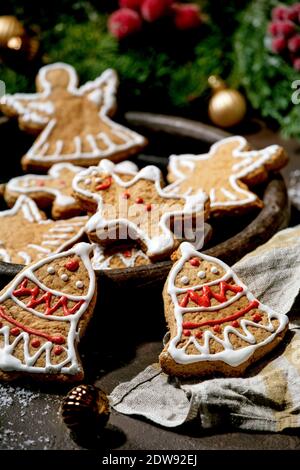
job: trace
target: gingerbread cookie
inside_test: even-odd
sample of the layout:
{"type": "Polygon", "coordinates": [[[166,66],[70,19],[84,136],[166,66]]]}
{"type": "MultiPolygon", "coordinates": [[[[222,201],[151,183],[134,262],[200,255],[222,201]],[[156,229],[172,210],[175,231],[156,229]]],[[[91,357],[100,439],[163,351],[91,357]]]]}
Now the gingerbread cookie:
{"type": "Polygon", "coordinates": [[[93,253],[92,264],[95,271],[99,271],[103,270],[112,269],[131,268],[133,267],[147,265],[151,263],[149,258],[138,246],[132,245],[115,246],[111,246],[104,248],[97,244],[93,244],[93,253]]]}
{"type": "Polygon", "coordinates": [[[82,209],[72,194],[72,181],[76,173],[83,170],[83,167],[79,167],[68,163],[59,163],[52,166],[47,176],[43,176],[30,174],[16,177],[10,180],[6,186],[4,196],[5,200],[9,207],[12,207],[18,197],[22,194],[29,196],[36,202],[39,208],[47,208],[52,206],[51,214],[54,219],[62,219],[76,216],[82,213],[82,209]]]}
{"type": "Polygon", "coordinates": [[[22,270],[7,287],[0,292],[0,380],[11,380],[23,375],[42,380],[73,381],[82,380],[84,374],[77,350],[77,344],[79,339],[83,334],[92,315],[96,300],[96,289],[95,276],[90,260],[91,245],[84,243],[79,243],[68,251],[50,256],[22,270]]]}
{"type": "Polygon", "coordinates": [[[261,150],[249,150],[249,145],[244,137],[234,136],[222,140],[214,144],[206,155],[176,155],[170,156],[168,180],[173,183],[165,189],[180,195],[189,194],[195,194],[200,190],[206,192],[209,196],[212,213],[239,213],[253,207],[262,207],[262,202],[257,196],[247,188],[263,181],[267,178],[269,171],[278,170],[286,164],[288,159],[284,149],[277,145],[272,145],[261,150]]]}
{"type": "MultiPolygon", "coordinates": [[[[42,209],[52,206],[52,217],[55,219],[63,219],[76,216],[83,212],[84,210],[72,194],[72,182],[76,173],[83,170],[83,167],[79,167],[68,163],[59,163],[52,166],[47,176],[35,175],[28,174],[11,179],[6,185],[4,197],[9,207],[13,205],[20,194],[28,195],[37,203],[38,207],[42,209]]],[[[121,174],[127,174],[134,175],[138,170],[137,166],[133,163],[129,161],[125,161],[116,165],[116,171],[121,174]]]]}
{"type": "Polygon", "coordinates": [[[179,239],[195,236],[198,230],[188,232],[195,220],[203,228],[204,218],[208,217],[208,201],[206,195],[200,192],[195,196],[178,196],[171,193],[165,194],[161,188],[162,174],[156,166],[147,166],[134,176],[121,179],[115,171],[114,163],[103,159],[97,167],[92,167],[77,174],[73,181],[73,188],[75,194],[90,211],[97,210],[86,225],[86,230],[90,239],[102,245],[113,244],[118,240],[136,240],[141,246],[143,250],[152,260],[167,258],[177,245],[179,239]]]}
{"type": "Polygon", "coordinates": [[[27,265],[34,261],[44,258],[52,253],[57,253],[64,250],[80,240],[84,235],[84,228],[88,219],[87,215],[59,221],[47,220],[45,214],[39,210],[34,201],[25,196],[20,196],[12,209],[0,212],[0,221],[1,225],[0,234],[0,259],[1,261],[27,265]]]}
{"type": "Polygon", "coordinates": [[[78,88],[78,77],[73,67],[63,63],[55,63],[41,68],[37,76],[37,94],[24,94],[6,95],[1,101],[1,109],[7,116],[18,117],[20,128],[31,133],[40,133],[33,145],[22,159],[22,165],[25,170],[32,168],[40,170],[48,168],[55,163],[62,162],[70,162],[85,166],[97,164],[101,158],[108,158],[115,161],[119,161],[136,152],[145,146],[146,140],[138,134],[114,122],[110,118],[116,108],[116,101],[115,97],[118,83],[116,72],[110,69],[106,70],[102,75],[78,88]]]}
{"type": "Polygon", "coordinates": [[[165,285],[163,294],[165,306],[165,313],[170,333],[170,339],[160,356],[160,362],[162,369],[170,375],[181,376],[195,376],[210,375],[217,372],[227,376],[237,376],[242,375],[248,366],[259,359],[273,349],[282,339],[288,328],[288,316],[277,313],[257,300],[229,267],[223,262],[216,258],[211,257],[197,251],[188,243],[182,243],[178,251],[181,256],[172,268],[165,285]]]}

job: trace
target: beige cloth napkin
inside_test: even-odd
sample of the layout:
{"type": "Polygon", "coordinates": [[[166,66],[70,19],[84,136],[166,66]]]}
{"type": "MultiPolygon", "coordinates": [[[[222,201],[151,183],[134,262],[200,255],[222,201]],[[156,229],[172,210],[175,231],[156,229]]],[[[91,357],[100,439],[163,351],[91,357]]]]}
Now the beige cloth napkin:
{"type": "Polygon", "coordinates": [[[203,428],[210,428],[220,425],[229,425],[235,428],[260,431],[271,431],[278,432],[288,428],[300,428],[300,307],[295,300],[300,290],[300,226],[280,231],[268,242],[246,256],[232,268],[260,301],[283,313],[289,313],[290,321],[290,330],[287,335],[287,340],[270,357],[253,367],[245,378],[220,378],[194,381],[171,379],[162,372],[158,364],[152,364],[129,382],[118,385],[110,395],[110,401],[113,408],[119,412],[130,415],[139,415],[163,426],[174,427],[195,418],[203,428]]]}

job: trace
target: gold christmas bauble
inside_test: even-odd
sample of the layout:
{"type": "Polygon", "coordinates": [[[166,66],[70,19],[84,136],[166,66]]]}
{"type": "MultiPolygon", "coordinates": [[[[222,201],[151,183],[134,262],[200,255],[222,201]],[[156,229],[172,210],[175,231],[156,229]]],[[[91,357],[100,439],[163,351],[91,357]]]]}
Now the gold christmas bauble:
{"type": "Polygon", "coordinates": [[[63,400],[61,407],[61,415],[64,422],[70,430],[77,434],[95,433],[105,427],[110,415],[109,401],[104,391],[91,385],[79,385],[71,390],[63,400]]]}
{"type": "Polygon", "coordinates": [[[243,95],[237,90],[227,88],[224,82],[217,77],[209,77],[209,83],[213,90],[213,95],[210,100],[208,110],[209,117],[213,123],[220,127],[225,128],[233,127],[241,122],[245,116],[247,109],[246,101],[243,95]]]}
{"type": "Polygon", "coordinates": [[[10,39],[23,36],[26,33],[22,24],[16,17],[12,16],[0,16],[0,48],[6,48],[10,39]]]}

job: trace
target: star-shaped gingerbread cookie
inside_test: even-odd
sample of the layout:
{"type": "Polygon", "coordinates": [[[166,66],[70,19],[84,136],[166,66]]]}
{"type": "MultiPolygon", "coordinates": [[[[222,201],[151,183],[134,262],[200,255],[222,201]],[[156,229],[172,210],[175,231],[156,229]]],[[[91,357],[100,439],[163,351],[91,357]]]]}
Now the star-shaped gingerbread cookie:
{"type": "Polygon", "coordinates": [[[96,164],[103,158],[119,161],[136,152],[146,144],[146,140],[138,134],[111,120],[113,114],[116,108],[116,101],[115,97],[118,83],[116,72],[110,69],[106,70],[102,75],[78,88],[78,78],[74,68],[70,65],[63,63],[54,63],[41,68],[37,76],[37,94],[24,94],[20,93],[4,96],[1,101],[1,109],[6,115],[18,118],[21,129],[33,133],[39,133],[37,139],[21,161],[25,170],[32,168],[41,170],[46,169],[59,162],[70,162],[85,166],[96,164]]]}
{"type": "Polygon", "coordinates": [[[25,196],[20,196],[12,209],[0,212],[0,259],[1,261],[27,265],[37,260],[44,258],[52,253],[58,253],[71,246],[78,241],[84,236],[84,228],[88,218],[87,216],[81,216],[72,218],[65,220],[55,221],[47,219],[44,213],[40,211],[33,200],[25,196]]]}
{"type": "Polygon", "coordinates": [[[161,259],[170,255],[180,239],[187,239],[192,240],[197,244],[202,241],[204,228],[204,221],[208,214],[208,200],[205,194],[200,192],[192,196],[187,195],[179,196],[171,193],[165,194],[161,188],[162,174],[156,166],[147,166],[133,177],[122,178],[116,173],[114,163],[103,159],[97,167],[92,167],[77,174],[73,181],[74,193],[90,211],[97,211],[86,224],[86,230],[91,240],[103,245],[112,244],[119,240],[136,240],[151,259],[161,259]]]}
{"type": "Polygon", "coordinates": [[[240,136],[234,136],[222,140],[214,144],[207,154],[197,155],[174,155],[170,157],[168,179],[172,184],[165,189],[179,195],[190,194],[195,194],[199,191],[205,191],[209,196],[212,213],[242,212],[253,207],[262,207],[262,202],[257,195],[250,191],[247,187],[262,182],[267,178],[269,171],[280,170],[287,162],[287,156],[283,148],[277,145],[272,145],[261,150],[250,150],[246,139],[240,136]]]}

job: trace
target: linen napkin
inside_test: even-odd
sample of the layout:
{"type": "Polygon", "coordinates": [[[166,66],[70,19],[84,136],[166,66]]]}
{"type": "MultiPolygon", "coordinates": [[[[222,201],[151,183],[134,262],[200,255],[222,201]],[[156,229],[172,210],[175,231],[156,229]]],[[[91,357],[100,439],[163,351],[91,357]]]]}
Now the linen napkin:
{"type": "Polygon", "coordinates": [[[290,314],[290,329],[283,344],[273,351],[271,355],[251,368],[244,378],[220,378],[201,380],[185,380],[169,377],[161,371],[159,364],[152,364],[130,381],[117,386],[110,395],[110,401],[113,408],[119,412],[129,415],[140,415],[164,427],[175,427],[193,419],[198,421],[201,428],[211,428],[221,425],[246,430],[278,432],[288,428],[300,428],[300,307],[295,300],[300,290],[300,226],[279,231],[272,239],[249,254],[233,266],[235,272],[257,298],[277,311],[290,314]]]}

